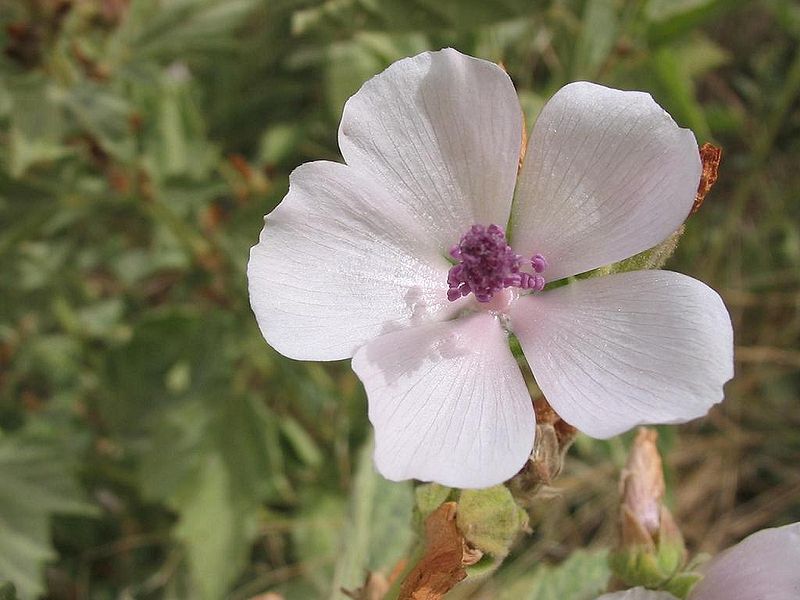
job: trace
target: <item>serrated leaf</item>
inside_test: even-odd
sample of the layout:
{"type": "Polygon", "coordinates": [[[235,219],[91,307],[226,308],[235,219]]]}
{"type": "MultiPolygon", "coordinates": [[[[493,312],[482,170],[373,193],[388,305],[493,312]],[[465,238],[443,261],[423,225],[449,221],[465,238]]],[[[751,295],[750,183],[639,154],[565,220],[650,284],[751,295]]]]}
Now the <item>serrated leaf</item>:
{"type": "Polygon", "coordinates": [[[43,566],[56,556],[51,543],[49,518],[54,514],[95,515],[95,508],[84,501],[82,491],[72,473],[75,466],[59,444],[18,433],[0,438],[0,549],[0,579],[13,583],[22,597],[32,598],[44,593],[43,566]]]}
{"type": "Polygon", "coordinates": [[[387,574],[398,560],[405,555],[413,537],[411,526],[414,502],[414,495],[411,482],[389,482],[376,472],[372,459],[373,443],[369,442],[361,450],[353,486],[350,511],[340,544],[341,554],[336,566],[330,599],[343,599],[340,589],[355,589],[362,585],[366,571],[382,570],[387,574]]]}

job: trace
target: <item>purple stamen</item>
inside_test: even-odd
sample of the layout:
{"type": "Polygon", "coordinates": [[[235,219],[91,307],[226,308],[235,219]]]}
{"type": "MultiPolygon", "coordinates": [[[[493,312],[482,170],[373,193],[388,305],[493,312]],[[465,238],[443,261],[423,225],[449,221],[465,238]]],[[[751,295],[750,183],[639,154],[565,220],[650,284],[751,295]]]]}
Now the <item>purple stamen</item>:
{"type": "Polygon", "coordinates": [[[548,265],[547,261],[544,256],[540,254],[537,254],[532,257],[531,261],[531,265],[533,269],[536,273],[541,273],[546,270],[548,265]]]}
{"type": "Polygon", "coordinates": [[[485,227],[481,225],[473,225],[457,244],[450,249],[450,256],[460,262],[451,268],[448,274],[448,300],[454,301],[471,293],[475,295],[478,302],[487,303],[491,301],[495,293],[505,288],[516,287],[527,290],[540,291],[545,287],[545,279],[540,275],[547,267],[547,260],[539,253],[529,261],[535,274],[519,271],[524,261],[508,244],[503,230],[495,224],[485,227]]]}

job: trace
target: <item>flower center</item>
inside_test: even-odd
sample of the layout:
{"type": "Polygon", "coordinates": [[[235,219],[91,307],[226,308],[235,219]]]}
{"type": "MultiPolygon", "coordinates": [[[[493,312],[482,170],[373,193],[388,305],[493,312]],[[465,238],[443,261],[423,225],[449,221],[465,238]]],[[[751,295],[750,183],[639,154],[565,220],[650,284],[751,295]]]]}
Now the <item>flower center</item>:
{"type": "Polygon", "coordinates": [[[532,257],[529,264],[534,273],[524,272],[520,270],[524,263],[522,256],[516,254],[508,244],[503,229],[493,224],[486,227],[475,224],[462,237],[459,243],[451,248],[450,254],[458,263],[449,269],[447,298],[452,302],[473,292],[478,302],[489,303],[496,293],[506,288],[513,287],[529,290],[539,291],[543,289],[546,283],[541,274],[547,267],[547,261],[540,253],[532,257]]]}

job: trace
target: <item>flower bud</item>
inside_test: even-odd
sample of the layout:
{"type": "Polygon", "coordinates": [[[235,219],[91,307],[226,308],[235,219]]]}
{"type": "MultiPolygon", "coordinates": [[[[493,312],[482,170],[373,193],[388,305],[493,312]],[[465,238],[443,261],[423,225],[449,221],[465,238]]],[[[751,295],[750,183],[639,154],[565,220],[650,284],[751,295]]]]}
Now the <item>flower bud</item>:
{"type": "Polygon", "coordinates": [[[470,545],[495,557],[503,558],[507,555],[513,542],[519,533],[528,530],[528,517],[526,512],[518,506],[512,495],[506,487],[500,485],[495,487],[476,490],[463,490],[460,495],[457,517],[458,528],[470,545]]]}
{"type": "Polygon", "coordinates": [[[622,498],[620,510],[620,546],[610,557],[612,568],[619,579],[631,586],[642,585],[649,587],[660,587],[673,577],[685,563],[686,553],[682,536],[670,512],[663,503],[665,489],[662,461],[656,445],[657,431],[640,427],[632,447],[627,464],[622,473],[620,486],[622,498]]]}

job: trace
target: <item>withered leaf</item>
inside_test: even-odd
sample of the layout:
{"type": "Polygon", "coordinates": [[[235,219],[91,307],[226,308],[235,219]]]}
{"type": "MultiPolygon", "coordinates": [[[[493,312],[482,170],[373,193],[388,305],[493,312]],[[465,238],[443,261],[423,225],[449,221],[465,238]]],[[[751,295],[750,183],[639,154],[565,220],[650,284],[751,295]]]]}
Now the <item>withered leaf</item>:
{"type": "Polygon", "coordinates": [[[466,577],[465,562],[471,562],[475,557],[465,555],[465,542],[456,525],[457,502],[445,502],[427,518],[425,523],[426,539],[426,546],[424,555],[403,582],[398,600],[439,600],[459,582],[466,577]]]}
{"type": "Polygon", "coordinates": [[[705,198],[717,180],[719,166],[721,161],[722,149],[709,143],[704,143],[700,149],[700,156],[702,163],[702,172],[691,214],[696,213],[702,205],[705,198]]]}

